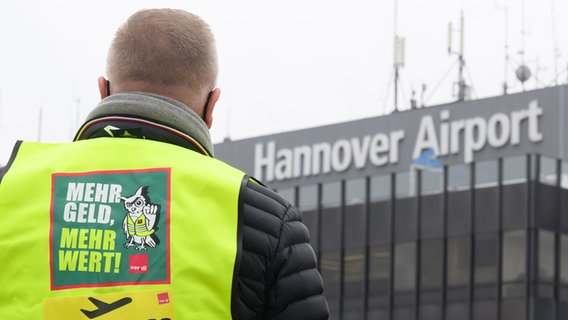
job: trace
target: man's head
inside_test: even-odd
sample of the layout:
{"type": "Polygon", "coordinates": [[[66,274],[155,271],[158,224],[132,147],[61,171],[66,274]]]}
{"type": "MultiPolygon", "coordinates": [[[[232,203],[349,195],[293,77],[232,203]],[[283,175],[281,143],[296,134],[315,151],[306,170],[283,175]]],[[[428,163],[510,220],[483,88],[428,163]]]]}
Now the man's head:
{"type": "Polygon", "coordinates": [[[99,88],[102,99],[112,93],[125,92],[147,92],[167,96],[183,102],[204,118],[210,128],[212,120],[212,111],[221,91],[215,88],[218,68],[214,36],[209,26],[199,17],[186,11],[173,9],[147,9],[136,12],[116,32],[107,57],[107,73],[110,86],[110,93],[105,78],[99,78],[99,88]],[[206,115],[203,109],[207,102],[206,115]]]}

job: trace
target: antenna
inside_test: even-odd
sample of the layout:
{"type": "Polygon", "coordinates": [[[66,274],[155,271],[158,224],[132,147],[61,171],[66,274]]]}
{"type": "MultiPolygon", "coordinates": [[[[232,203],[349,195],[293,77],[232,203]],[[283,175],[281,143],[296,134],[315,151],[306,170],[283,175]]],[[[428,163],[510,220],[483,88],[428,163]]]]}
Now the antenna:
{"type": "Polygon", "coordinates": [[[464,20],[463,9],[460,15],[460,27],[457,31],[459,32],[460,36],[460,42],[459,51],[457,52],[452,51],[452,33],[457,30],[453,30],[451,22],[449,23],[448,36],[448,54],[457,54],[459,63],[458,80],[457,84],[458,86],[458,101],[464,101],[469,95],[469,87],[466,83],[463,75],[465,66],[464,51],[464,20]]]}
{"type": "Polygon", "coordinates": [[[405,39],[398,36],[398,20],[397,22],[398,11],[397,0],[394,0],[394,8],[395,12],[394,17],[394,53],[393,57],[394,79],[394,111],[398,111],[398,93],[399,73],[399,69],[404,66],[405,44],[405,39]]]}
{"type": "Polygon", "coordinates": [[[508,90],[508,80],[507,73],[509,63],[508,42],[508,7],[506,6],[500,7],[496,1],[495,5],[496,9],[505,11],[504,12],[504,61],[504,75],[503,90],[503,94],[506,95],[508,90]]]}
{"type": "Polygon", "coordinates": [[[522,1],[521,26],[521,49],[519,53],[521,57],[521,61],[520,66],[516,69],[516,73],[517,79],[521,82],[522,86],[522,90],[525,91],[525,83],[531,76],[531,72],[529,68],[525,65],[524,56],[525,52],[524,51],[524,45],[526,32],[525,31],[525,0],[522,1]]]}
{"type": "Polygon", "coordinates": [[[554,50],[554,84],[558,86],[558,59],[560,55],[558,45],[556,27],[555,4],[555,0],[551,0],[551,16],[552,30],[552,34],[554,50]]]}

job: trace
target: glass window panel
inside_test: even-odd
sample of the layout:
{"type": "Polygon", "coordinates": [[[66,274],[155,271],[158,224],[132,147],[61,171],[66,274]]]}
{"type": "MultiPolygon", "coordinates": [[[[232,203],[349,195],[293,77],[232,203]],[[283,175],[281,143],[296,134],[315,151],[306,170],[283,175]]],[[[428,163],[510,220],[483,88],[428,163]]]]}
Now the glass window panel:
{"type": "Polygon", "coordinates": [[[344,283],[343,294],[346,301],[351,301],[350,304],[354,304],[353,309],[361,310],[364,293],[365,283],[364,284],[365,264],[365,253],[363,248],[357,248],[355,249],[349,249],[345,251],[344,260],[344,275],[343,279],[344,283]]]}
{"type": "Polygon", "coordinates": [[[561,177],[561,187],[564,189],[568,189],[568,163],[567,161],[563,161],[561,165],[561,172],[562,170],[561,177]]]}
{"type": "Polygon", "coordinates": [[[390,246],[386,245],[379,246],[374,246],[370,248],[369,265],[369,296],[370,304],[381,306],[386,306],[388,303],[390,276],[390,265],[391,261],[390,246]]]}
{"type": "Polygon", "coordinates": [[[343,246],[346,248],[355,248],[364,247],[365,243],[367,226],[365,207],[365,204],[356,204],[354,205],[346,206],[344,211],[345,217],[343,222],[344,238],[344,242],[343,246]]]}
{"type": "Polygon", "coordinates": [[[395,197],[398,199],[403,198],[412,197],[416,195],[416,177],[417,175],[415,170],[405,172],[397,173],[396,176],[395,197]]]}
{"type": "Polygon", "coordinates": [[[322,185],[322,204],[321,202],[323,208],[332,208],[341,206],[341,182],[329,182],[331,183],[326,183],[322,185]]]}
{"type": "Polygon", "coordinates": [[[499,223],[500,197],[499,188],[495,187],[486,187],[488,188],[476,189],[474,196],[475,201],[474,218],[474,226],[476,232],[483,232],[498,231],[499,227],[499,223]]]}
{"type": "Polygon", "coordinates": [[[446,319],[451,320],[465,320],[469,319],[469,307],[467,303],[448,303],[446,306],[446,319]]]}
{"type": "Polygon", "coordinates": [[[370,186],[370,197],[372,202],[375,202],[385,200],[391,200],[391,175],[381,175],[379,176],[375,176],[371,177],[370,186]]]}
{"type": "Polygon", "coordinates": [[[497,306],[496,301],[492,300],[478,300],[473,302],[473,320],[497,320],[497,306]]]}
{"type": "Polygon", "coordinates": [[[295,188],[286,188],[278,190],[277,191],[281,196],[285,198],[293,204],[293,205],[297,205],[295,197],[295,188]]]}
{"type": "Polygon", "coordinates": [[[519,184],[512,184],[503,186],[501,190],[502,211],[502,228],[508,230],[522,229],[526,226],[527,220],[527,214],[529,205],[527,201],[529,192],[529,183],[521,183],[519,184]]]}
{"type": "Polygon", "coordinates": [[[553,232],[540,230],[539,233],[539,257],[538,261],[539,267],[539,277],[541,281],[554,282],[554,271],[555,249],[555,235],[553,232]]]}
{"type": "Polygon", "coordinates": [[[415,289],[416,283],[416,243],[413,242],[409,243],[400,243],[396,244],[395,249],[394,283],[394,288],[395,292],[406,291],[411,291],[415,289]]]}
{"type": "Polygon", "coordinates": [[[320,249],[325,250],[338,249],[342,247],[341,238],[342,223],[342,219],[341,208],[334,207],[336,208],[326,208],[322,209],[320,217],[321,221],[320,236],[320,249]]]}
{"type": "Polygon", "coordinates": [[[447,243],[448,247],[447,256],[447,285],[450,287],[455,287],[466,286],[469,282],[470,256],[470,239],[467,237],[460,237],[458,238],[449,238],[447,243]]]}
{"type": "Polygon", "coordinates": [[[460,191],[448,192],[447,197],[447,232],[449,236],[463,235],[471,233],[472,215],[471,216],[472,206],[472,192],[468,190],[460,191]]]}
{"type": "Polygon", "coordinates": [[[557,176],[556,167],[556,160],[551,158],[540,156],[540,169],[539,182],[550,185],[556,185],[557,176]]]}
{"type": "Polygon", "coordinates": [[[557,227],[558,219],[567,219],[559,217],[559,212],[557,198],[558,195],[556,187],[554,186],[542,184],[538,184],[534,189],[538,200],[536,203],[536,212],[538,212],[538,215],[536,215],[536,224],[539,229],[555,230],[557,227]]]}
{"type": "Polygon", "coordinates": [[[474,262],[475,268],[474,275],[475,283],[481,285],[495,283],[497,279],[497,254],[498,242],[495,234],[477,234],[475,241],[475,253],[474,262]]]}
{"type": "Polygon", "coordinates": [[[560,247],[561,245],[560,252],[560,281],[562,285],[568,285],[568,235],[564,234],[560,234],[560,247]]]}
{"type": "Polygon", "coordinates": [[[526,319],[526,304],[525,300],[521,299],[503,299],[501,305],[501,315],[500,320],[522,320],[526,319]]]}
{"type": "Polygon", "coordinates": [[[442,194],[434,194],[432,195],[422,196],[420,203],[421,227],[421,235],[422,239],[431,238],[440,238],[444,236],[444,198],[442,194]]]}
{"type": "Polygon", "coordinates": [[[421,174],[421,194],[434,194],[441,193],[443,189],[443,168],[424,168],[420,170],[421,174]]]}
{"type": "Polygon", "coordinates": [[[481,188],[492,187],[497,186],[498,178],[498,164],[497,160],[492,160],[490,161],[486,161],[474,163],[475,167],[475,188],[481,188]]]}
{"type": "Polygon", "coordinates": [[[365,193],[366,178],[360,178],[358,179],[346,180],[346,189],[345,193],[346,193],[345,197],[346,205],[362,204],[365,203],[365,193]]]}
{"type": "Polygon", "coordinates": [[[511,184],[522,183],[527,181],[526,156],[522,156],[512,157],[503,159],[503,184],[511,184]]]}
{"type": "Polygon", "coordinates": [[[421,259],[420,266],[421,278],[420,276],[421,289],[436,289],[441,287],[442,283],[442,279],[443,263],[442,259],[443,255],[443,243],[441,239],[437,239],[435,240],[426,240],[421,242],[421,259]]]}
{"type": "Polygon", "coordinates": [[[325,288],[326,292],[326,296],[329,306],[331,313],[337,314],[337,310],[339,309],[340,299],[340,251],[324,251],[321,255],[321,261],[320,266],[321,274],[325,288]]]}
{"type": "Polygon", "coordinates": [[[438,320],[442,318],[442,309],[440,305],[438,304],[421,304],[419,308],[420,320],[438,320]]]}
{"type": "Polygon", "coordinates": [[[416,240],[418,236],[417,228],[418,226],[418,204],[419,202],[417,196],[412,198],[405,198],[396,200],[394,206],[395,210],[393,218],[394,218],[394,238],[396,242],[404,242],[416,240]]]}
{"type": "Polygon", "coordinates": [[[448,183],[447,190],[450,191],[462,190],[466,190],[470,188],[471,174],[470,166],[465,164],[461,165],[452,166],[448,168],[448,183]]]}
{"type": "Polygon", "coordinates": [[[309,185],[307,186],[301,186],[299,189],[299,196],[298,203],[299,209],[303,211],[316,210],[318,201],[318,185],[309,185]]]}
{"type": "Polygon", "coordinates": [[[369,241],[371,244],[391,242],[391,229],[392,225],[391,216],[392,207],[390,201],[384,201],[386,202],[371,203],[370,207],[369,220],[368,222],[369,226],[369,241]]]}
{"type": "Polygon", "coordinates": [[[502,281],[504,282],[523,281],[526,276],[526,232],[523,230],[516,230],[503,233],[502,268],[502,281]]]}

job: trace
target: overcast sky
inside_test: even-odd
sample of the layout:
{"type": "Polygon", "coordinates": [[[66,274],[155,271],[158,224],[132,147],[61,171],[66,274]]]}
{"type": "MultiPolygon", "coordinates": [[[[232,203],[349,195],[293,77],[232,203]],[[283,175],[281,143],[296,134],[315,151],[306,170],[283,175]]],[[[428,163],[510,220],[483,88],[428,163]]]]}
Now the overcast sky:
{"type": "Polygon", "coordinates": [[[3,2],[0,12],[0,163],[5,163],[16,140],[55,142],[69,141],[86,115],[99,101],[96,78],[104,73],[104,64],[107,50],[116,28],[138,9],[152,7],[172,7],[185,9],[201,16],[210,24],[216,36],[219,54],[221,99],[217,105],[212,136],[215,143],[229,136],[234,140],[390,113],[394,107],[393,46],[395,34],[405,39],[404,66],[400,69],[399,92],[399,107],[407,110],[413,89],[419,104],[430,106],[456,100],[454,83],[458,78],[457,54],[448,54],[448,24],[453,25],[452,40],[454,52],[459,50],[460,13],[464,15],[464,39],[465,79],[472,87],[472,99],[501,95],[503,82],[507,80],[511,93],[523,90],[513,71],[524,61],[534,76],[523,85],[526,90],[567,82],[568,61],[568,1],[562,0],[299,0],[273,1],[269,0],[123,1],[22,0],[3,2]],[[509,66],[505,65],[506,52],[509,57],[509,66]]]}

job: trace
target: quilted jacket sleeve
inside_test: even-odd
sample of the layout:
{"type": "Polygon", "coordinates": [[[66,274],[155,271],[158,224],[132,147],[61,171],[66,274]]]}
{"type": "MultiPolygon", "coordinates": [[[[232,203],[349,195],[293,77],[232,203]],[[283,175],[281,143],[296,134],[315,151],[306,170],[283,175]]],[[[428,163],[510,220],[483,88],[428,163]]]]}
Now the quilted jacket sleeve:
{"type": "Polygon", "coordinates": [[[245,319],[279,319],[312,320],[328,319],[328,306],[324,295],[322,278],[317,268],[315,253],[309,242],[309,231],[302,222],[302,216],[300,211],[279,195],[268,189],[250,181],[244,200],[243,254],[239,273],[237,314],[245,319]]]}
{"type": "Polygon", "coordinates": [[[316,265],[316,256],[309,242],[309,233],[306,227],[301,221],[301,213],[296,207],[288,207],[284,217],[280,234],[280,239],[275,256],[272,262],[275,278],[274,285],[271,289],[274,306],[274,319],[328,319],[328,307],[324,296],[322,279],[316,265]]]}

